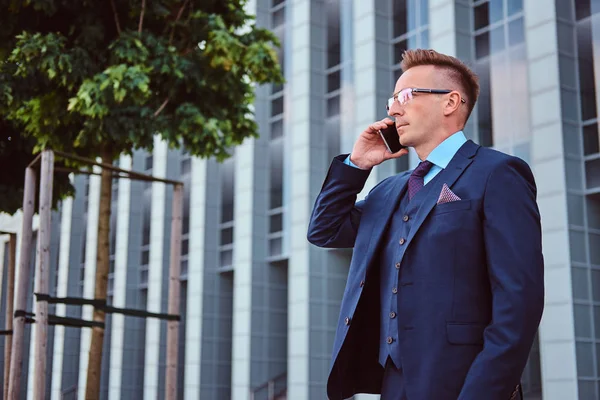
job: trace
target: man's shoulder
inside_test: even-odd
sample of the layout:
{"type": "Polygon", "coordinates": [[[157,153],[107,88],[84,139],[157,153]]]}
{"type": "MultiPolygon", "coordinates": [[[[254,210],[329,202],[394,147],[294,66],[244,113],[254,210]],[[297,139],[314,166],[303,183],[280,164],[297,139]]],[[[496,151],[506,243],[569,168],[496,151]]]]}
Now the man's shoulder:
{"type": "Polygon", "coordinates": [[[485,167],[489,168],[490,172],[498,168],[514,166],[529,169],[529,165],[524,159],[489,147],[485,147],[481,146],[478,150],[476,160],[480,167],[485,167]]]}

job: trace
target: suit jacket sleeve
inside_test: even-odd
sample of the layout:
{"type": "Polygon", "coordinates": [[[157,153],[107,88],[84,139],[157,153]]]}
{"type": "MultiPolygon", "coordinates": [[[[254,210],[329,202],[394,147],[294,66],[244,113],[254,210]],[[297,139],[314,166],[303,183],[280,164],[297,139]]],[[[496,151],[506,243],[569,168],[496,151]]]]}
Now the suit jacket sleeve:
{"type": "Polygon", "coordinates": [[[316,200],[312,213],[307,236],[309,242],[320,247],[339,248],[353,248],[361,217],[364,201],[356,202],[357,195],[363,188],[371,170],[362,170],[348,165],[343,162],[347,155],[340,155],[333,160],[321,190],[316,200]]]}
{"type": "Polygon", "coordinates": [[[492,320],[484,332],[484,347],[471,366],[458,400],[508,400],[521,378],[542,315],[544,300],[544,279],[540,216],[536,201],[536,188],[533,176],[527,164],[519,159],[512,157],[509,161],[497,166],[489,176],[483,202],[483,228],[492,297],[492,320]]]}

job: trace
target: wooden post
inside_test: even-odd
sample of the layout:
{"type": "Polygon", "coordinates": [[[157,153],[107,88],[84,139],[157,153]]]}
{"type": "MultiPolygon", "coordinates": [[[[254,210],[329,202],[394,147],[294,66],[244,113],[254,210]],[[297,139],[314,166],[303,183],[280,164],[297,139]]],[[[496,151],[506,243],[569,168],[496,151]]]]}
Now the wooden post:
{"type": "MultiPolygon", "coordinates": [[[[169,297],[168,300],[168,313],[174,315],[179,315],[180,306],[180,263],[182,224],[183,201],[183,185],[178,184],[174,186],[172,206],[171,240],[170,247],[169,297]]],[[[166,389],[165,400],[175,400],[177,397],[177,377],[178,355],[179,321],[168,320],[167,325],[167,347],[166,370],[166,389]]]]}
{"type": "MultiPolygon", "coordinates": [[[[7,282],[6,305],[6,313],[5,328],[8,332],[13,329],[13,322],[12,318],[14,307],[14,278],[16,258],[16,234],[10,234],[9,244],[8,267],[6,276],[7,282]]],[[[8,399],[8,394],[9,384],[12,343],[11,336],[5,336],[4,373],[3,399],[8,399]]]]}
{"type": "MultiPolygon", "coordinates": [[[[18,276],[18,284],[16,300],[16,310],[25,311],[27,304],[27,299],[29,284],[30,249],[32,238],[32,223],[34,211],[34,202],[36,186],[36,178],[35,171],[30,167],[26,169],[24,191],[22,229],[20,240],[20,252],[18,276]]],[[[9,393],[7,399],[20,399],[20,386],[22,369],[23,347],[25,316],[14,317],[12,341],[12,354],[10,368],[10,372],[9,393]]]]}
{"type": "MultiPolygon", "coordinates": [[[[54,157],[52,150],[44,150],[42,154],[40,180],[41,178],[39,201],[39,226],[36,270],[35,274],[36,280],[36,292],[42,294],[49,294],[50,260],[50,247],[52,200],[54,157]]],[[[34,400],[45,400],[48,320],[48,302],[44,300],[36,303],[35,344],[34,387],[33,396],[34,400]]]]}

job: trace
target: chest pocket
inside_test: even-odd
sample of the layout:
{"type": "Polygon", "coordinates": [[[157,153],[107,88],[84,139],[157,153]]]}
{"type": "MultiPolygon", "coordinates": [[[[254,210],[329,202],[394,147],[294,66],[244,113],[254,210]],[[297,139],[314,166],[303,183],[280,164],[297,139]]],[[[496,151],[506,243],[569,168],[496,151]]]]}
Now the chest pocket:
{"type": "Polygon", "coordinates": [[[446,213],[455,212],[462,210],[467,210],[471,209],[471,200],[456,200],[458,201],[453,201],[436,205],[431,213],[432,216],[446,213]]]}

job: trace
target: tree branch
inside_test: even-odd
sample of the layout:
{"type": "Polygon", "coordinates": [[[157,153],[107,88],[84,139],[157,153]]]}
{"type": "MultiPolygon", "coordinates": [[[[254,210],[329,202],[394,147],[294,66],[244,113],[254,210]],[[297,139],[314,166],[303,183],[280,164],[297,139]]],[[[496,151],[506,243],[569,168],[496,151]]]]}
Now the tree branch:
{"type": "Polygon", "coordinates": [[[168,96],[163,103],[161,105],[155,112],[153,115],[154,119],[155,118],[161,113],[168,103],[169,103],[170,99],[168,96]]]}
{"type": "Polygon", "coordinates": [[[142,7],[140,16],[139,21],[138,29],[138,33],[141,35],[142,32],[143,22],[146,6],[146,0],[142,0],[142,7]]]}
{"type": "Polygon", "coordinates": [[[180,19],[187,4],[188,4],[189,0],[185,0],[183,4],[179,10],[178,14],[175,21],[174,21],[170,37],[169,42],[170,45],[173,41],[175,30],[176,25],[180,19]]]}
{"type": "Polygon", "coordinates": [[[114,0],[110,0],[111,6],[113,13],[117,31],[118,34],[120,35],[122,31],[120,26],[119,19],[114,0]]]}

